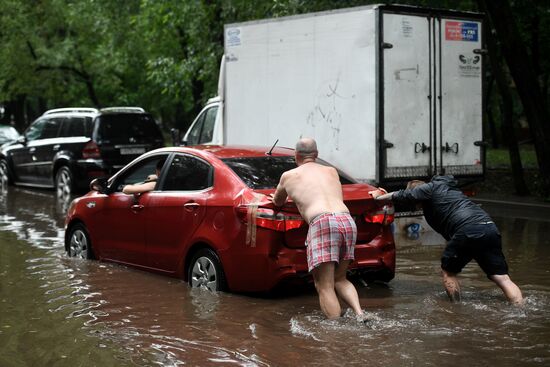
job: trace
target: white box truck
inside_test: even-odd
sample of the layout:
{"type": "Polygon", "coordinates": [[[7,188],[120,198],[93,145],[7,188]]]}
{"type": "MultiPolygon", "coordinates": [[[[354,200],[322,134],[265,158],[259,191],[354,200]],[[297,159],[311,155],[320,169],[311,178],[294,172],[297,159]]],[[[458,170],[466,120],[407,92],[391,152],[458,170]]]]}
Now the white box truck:
{"type": "Polygon", "coordinates": [[[359,180],[385,186],[402,183],[413,178],[428,178],[435,174],[453,174],[462,181],[480,179],[484,173],[484,148],[482,126],[483,102],[483,16],[478,13],[462,12],[393,5],[375,5],[225,25],[224,50],[219,79],[218,97],[211,99],[192,124],[182,140],[187,144],[273,145],[278,138],[278,146],[293,147],[299,138],[309,136],[317,140],[321,158],[331,162],[359,180]]]}

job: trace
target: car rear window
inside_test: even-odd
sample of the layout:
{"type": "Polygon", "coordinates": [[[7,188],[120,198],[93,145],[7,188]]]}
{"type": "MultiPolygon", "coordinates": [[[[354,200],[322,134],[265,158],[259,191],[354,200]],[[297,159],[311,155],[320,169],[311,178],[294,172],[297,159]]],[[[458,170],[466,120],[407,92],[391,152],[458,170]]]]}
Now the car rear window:
{"type": "Polygon", "coordinates": [[[159,128],[152,117],[146,114],[109,114],[97,117],[99,121],[98,136],[99,140],[118,142],[120,141],[127,142],[132,138],[139,142],[149,141],[152,139],[162,139],[162,135],[159,128]]]}
{"type": "MultiPolygon", "coordinates": [[[[264,157],[247,157],[225,158],[221,160],[236,173],[246,185],[253,189],[267,189],[276,188],[282,174],[286,171],[297,167],[293,156],[266,156],[264,157]]],[[[352,184],[357,181],[338,170],[341,184],[352,184]]],[[[324,165],[332,166],[326,162],[318,159],[317,162],[324,165]]]]}

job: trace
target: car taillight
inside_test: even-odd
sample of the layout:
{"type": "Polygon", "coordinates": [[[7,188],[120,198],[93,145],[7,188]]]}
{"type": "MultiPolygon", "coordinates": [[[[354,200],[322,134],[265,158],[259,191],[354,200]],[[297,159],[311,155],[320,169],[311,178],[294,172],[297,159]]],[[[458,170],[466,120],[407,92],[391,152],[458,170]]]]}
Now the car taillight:
{"type": "Polygon", "coordinates": [[[372,212],[366,213],[364,214],[364,218],[367,223],[376,223],[380,224],[387,225],[391,224],[394,220],[394,214],[395,212],[393,204],[389,203],[385,205],[372,212]]]}
{"type": "Polygon", "coordinates": [[[277,231],[283,232],[299,228],[303,225],[305,225],[305,222],[300,215],[294,215],[290,213],[276,212],[274,210],[266,208],[256,208],[243,205],[236,208],[236,210],[239,216],[244,223],[248,223],[251,218],[255,217],[255,224],[259,227],[270,229],[277,231]]]}
{"type": "Polygon", "coordinates": [[[84,159],[93,158],[100,158],[101,154],[98,146],[96,142],[92,140],[85,145],[82,151],[82,156],[84,159]]]}

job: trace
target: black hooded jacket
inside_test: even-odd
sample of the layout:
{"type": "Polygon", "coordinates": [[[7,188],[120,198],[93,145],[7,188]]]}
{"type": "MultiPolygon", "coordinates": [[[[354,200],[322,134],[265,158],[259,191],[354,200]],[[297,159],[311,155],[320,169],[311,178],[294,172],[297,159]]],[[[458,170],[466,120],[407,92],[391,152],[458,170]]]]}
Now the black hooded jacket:
{"type": "Polygon", "coordinates": [[[421,202],[425,218],[430,226],[448,240],[462,227],[469,224],[474,224],[491,221],[490,216],[476,204],[466,197],[458,187],[457,182],[453,176],[434,176],[430,182],[416,187],[409,190],[399,190],[393,194],[392,199],[394,201],[413,203],[421,202]]]}

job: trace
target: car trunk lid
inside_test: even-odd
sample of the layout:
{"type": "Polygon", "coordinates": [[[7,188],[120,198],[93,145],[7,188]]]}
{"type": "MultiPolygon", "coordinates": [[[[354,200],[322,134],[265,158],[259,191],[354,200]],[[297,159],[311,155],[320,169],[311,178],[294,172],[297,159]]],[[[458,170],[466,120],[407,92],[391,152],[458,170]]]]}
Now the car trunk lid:
{"type": "MultiPolygon", "coordinates": [[[[309,226],[301,216],[295,204],[289,199],[282,208],[275,208],[267,195],[275,191],[272,189],[250,191],[247,198],[243,199],[237,208],[246,223],[253,224],[257,227],[278,231],[283,233],[284,245],[290,248],[304,248],[309,226]]],[[[374,187],[363,184],[343,185],[343,193],[344,201],[357,225],[358,232],[357,243],[367,243],[380,233],[381,227],[393,223],[393,205],[386,203],[376,202],[369,193],[374,187]]]]}

